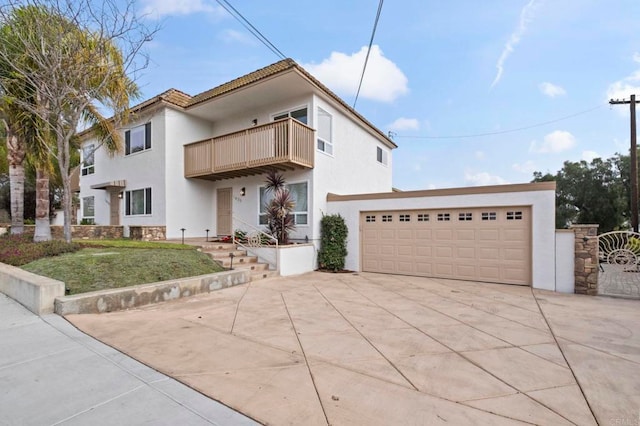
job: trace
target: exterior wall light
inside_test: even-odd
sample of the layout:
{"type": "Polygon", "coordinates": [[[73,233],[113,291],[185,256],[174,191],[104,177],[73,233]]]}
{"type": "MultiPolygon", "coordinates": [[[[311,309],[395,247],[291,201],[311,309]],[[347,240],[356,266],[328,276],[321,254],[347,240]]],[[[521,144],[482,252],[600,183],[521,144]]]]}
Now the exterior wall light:
{"type": "Polygon", "coordinates": [[[242,187],[240,191],[240,195],[243,196],[245,196],[246,195],[246,191],[245,187],[242,187]]]}

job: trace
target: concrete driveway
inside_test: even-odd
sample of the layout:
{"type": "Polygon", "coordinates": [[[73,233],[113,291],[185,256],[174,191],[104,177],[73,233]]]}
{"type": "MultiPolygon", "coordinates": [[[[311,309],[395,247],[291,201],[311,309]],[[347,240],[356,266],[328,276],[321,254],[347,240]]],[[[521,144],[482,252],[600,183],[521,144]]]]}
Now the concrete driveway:
{"type": "Polygon", "coordinates": [[[640,412],[640,333],[636,332],[640,318],[640,301],[557,294],[523,287],[376,274],[334,274],[312,273],[301,276],[269,279],[205,295],[129,311],[97,315],[75,315],[67,317],[77,327],[104,342],[264,424],[344,425],[349,424],[521,424],[638,424],[640,412]]]}

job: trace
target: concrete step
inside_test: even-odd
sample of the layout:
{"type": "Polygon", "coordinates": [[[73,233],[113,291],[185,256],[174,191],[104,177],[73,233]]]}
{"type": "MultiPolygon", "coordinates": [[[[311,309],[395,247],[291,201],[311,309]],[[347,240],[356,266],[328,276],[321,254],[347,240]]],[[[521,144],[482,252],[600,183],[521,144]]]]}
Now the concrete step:
{"type": "MultiPolygon", "coordinates": [[[[257,259],[258,260],[256,256],[241,256],[233,258],[233,267],[245,264],[253,263],[257,263],[257,259]]],[[[212,258],[219,263],[224,267],[228,268],[232,265],[231,258],[227,256],[228,257],[212,258]]]]}
{"type": "Polygon", "coordinates": [[[224,250],[232,250],[236,248],[236,246],[232,243],[231,243],[208,242],[201,245],[200,246],[202,251],[224,250]]]}
{"type": "Polygon", "coordinates": [[[252,262],[248,263],[235,263],[235,261],[234,260],[233,268],[234,270],[241,269],[247,269],[249,270],[258,272],[259,271],[269,270],[269,265],[265,263],[252,262]]]}
{"type": "Polygon", "coordinates": [[[273,270],[264,270],[262,271],[257,271],[251,274],[251,281],[259,281],[259,280],[278,276],[278,272],[273,270]]]}
{"type": "Polygon", "coordinates": [[[247,252],[244,250],[224,249],[226,250],[214,250],[216,251],[208,250],[203,250],[203,252],[207,254],[215,260],[227,258],[230,258],[230,254],[234,254],[234,258],[243,257],[247,257],[247,252]]]}

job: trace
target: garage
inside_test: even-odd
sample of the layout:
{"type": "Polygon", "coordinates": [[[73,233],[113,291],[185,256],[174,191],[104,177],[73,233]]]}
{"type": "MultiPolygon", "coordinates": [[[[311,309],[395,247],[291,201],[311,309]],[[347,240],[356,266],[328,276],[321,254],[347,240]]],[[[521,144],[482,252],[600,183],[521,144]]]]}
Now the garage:
{"type": "Polygon", "coordinates": [[[525,285],[532,285],[532,223],[530,206],[507,206],[501,207],[437,209],[363,211],[360,214],[360,248],[362,271],[373,272],[525,285]]]}

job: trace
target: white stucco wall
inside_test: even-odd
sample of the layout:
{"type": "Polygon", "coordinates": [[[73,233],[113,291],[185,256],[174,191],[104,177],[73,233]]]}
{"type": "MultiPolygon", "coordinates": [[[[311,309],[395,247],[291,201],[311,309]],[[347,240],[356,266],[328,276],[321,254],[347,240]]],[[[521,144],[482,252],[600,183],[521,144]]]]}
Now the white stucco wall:
{"type": "Polygon", "coordinates": [[[575,289],[575,233],[571,230],[556,230],[556,237],[555,253],[556,257],[556,291],[566,293],[574,293],[575,289]]]}
{"type": "Polygon", "coordinates": [[[188,179],[184,177],[184,145],[196,141],[211,137],[212,127],[211,123],[172,109],[165,109],[166,169],[164,175],[164,185],[166,189],[166,230],[167,238],[179,238],[181,234],[180,228],[185,228],[185,237],[204,237],[207,229],[211,229],[209,235],[215,235],[215,213],[214,204],[215,186],[214,182],[198,179],[188,179]]]}
{"type": "Polygon", "coordinates": [[[317,95],[314,99],[314,117],[317,117],[317,107],[321,108],[332,115],[333,135],[333,156],[316,150],[315,165],[313,172],[313,226],[312,233],[314,241],[318,242],[320,238],[320,221],[323,215],[329,212],[326,199],[327,193],[344,194],[354,194],[388,192],[392,191],[392,157],[391,150],[337,109],[329,104],[317,95]],[[379,146],[387,152],[387,165],[378,162],[376,148],[379,146]]]}
{"type": "MultiPolygon", "coordinates": [[[[95,223],[101,225],[110,225],[110,197],[108,191],[91,189],[92,185],[119,180],[126,180],[126,191],[152,187],[152,214],[148,215],[125,216],[124,196],[120,201],[120,224],[125,226],[134,225],[164,225],[166,220],[165,201],[165,112],[161,110],[152,115],[146,115],[139,117],[134,121],[128,123],[126,128],[122,129],[123,151],[110,157],[104,148],[97,149],[94,155],[95,173],[80,177],[80,199],[89,196],[94,196],[95,208],[95,223]],[[152,140],[151,149],[124,156],[124,131],[151,121],[151,136],[152,140]]],[[[96,142],[87,141],[85,145],[96,142]]]]}
{"type": "Polygon", "coordinates": [[[555,281],[556,277],[555,268],[555,190],[538,190],[536,191],[468,194],[460,195],[430,196],[340,201],[328,201],[328,213],[333,214],[339,214],[343,216],[349,231],[348,242],[348,253],[345,268],[360,271],[360,211],[429,209],[500,206],[532,206],[532,277],[533,287],[542,289],[555,290],[555,281]]]}

